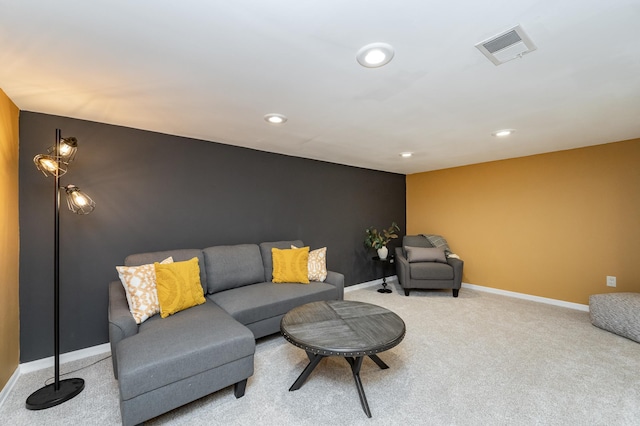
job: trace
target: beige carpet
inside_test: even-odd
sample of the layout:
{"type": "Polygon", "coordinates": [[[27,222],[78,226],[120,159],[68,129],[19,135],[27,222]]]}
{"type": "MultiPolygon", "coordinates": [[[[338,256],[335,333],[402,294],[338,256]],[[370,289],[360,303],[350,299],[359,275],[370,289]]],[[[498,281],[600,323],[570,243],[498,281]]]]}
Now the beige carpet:
{"type": "MultiPolygon", "coordinates": [[[[259,340],[255,358],[255,374],[249,380],[245,396],[236,400],[230,387],[148,422],[149,425],[315,425],[319,424],[344,425],[640,425],[640,344],[591,326],[589,313],[462,288],[458,299],[454,299],[449,291],[413,292],[408,298],[398,291],[397,283],[392,283],[393,294],[377,294],[375,286],[348,292],[344,298],[378,304],[394,311],[404,319],[407,327],[406,337],[400,345],[379,355],[391,368],[382,371],[368,358],[363,364],[361,375],[373,417],[368,420],[361,408],[349,366],[343,358],[324,359],[299,391],[287,391],[307,363],[306,353],[287,343],[279,335],[259,340]]],[[[44,411],[28,411],[23,407],[27,396],[53,374],[46,370],[22,375],[0,410],[0,425],[115,425],[120,423],[117,384],[113,378],[110,358],[72,375],[86,379],[86,389],[73,400],[44,411]]],[[[101,358],[97,356],[63,365],[62,372],[89,364],[101,358]]]]}

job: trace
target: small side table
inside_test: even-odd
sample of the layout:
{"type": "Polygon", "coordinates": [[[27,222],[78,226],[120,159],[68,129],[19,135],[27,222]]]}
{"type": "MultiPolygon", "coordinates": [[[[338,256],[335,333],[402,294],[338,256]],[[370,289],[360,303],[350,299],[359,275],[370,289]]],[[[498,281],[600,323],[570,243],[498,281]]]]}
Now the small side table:
{"type": "Polygon", "coordinates": [[[383,274],[383,278],[382,289],[376,290],[381,293],[390,293],[393,291],[387,288],[386,278],[387,270],[393,265],[395,265],[395,259],[393,254],[389,254],[386,259],[380,259],[378,255],[371,258],[376,262],[382,264],[383,274]]]}

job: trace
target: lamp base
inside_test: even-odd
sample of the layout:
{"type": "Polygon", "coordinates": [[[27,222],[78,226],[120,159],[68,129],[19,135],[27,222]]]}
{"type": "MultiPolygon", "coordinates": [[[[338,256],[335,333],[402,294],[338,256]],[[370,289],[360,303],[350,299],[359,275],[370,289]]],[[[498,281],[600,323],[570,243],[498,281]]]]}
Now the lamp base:
{"type": "Polygon", "coordinates": [[[30,395],[26,401],[26,408],[30,410],[37,410],[46,409],[60,404],[77,396],[84,388],[85,384],[83,379],[79,378],[72,378],[59,381],[59,389],[55,391],[55,382],[41,388],[30,395]]]}

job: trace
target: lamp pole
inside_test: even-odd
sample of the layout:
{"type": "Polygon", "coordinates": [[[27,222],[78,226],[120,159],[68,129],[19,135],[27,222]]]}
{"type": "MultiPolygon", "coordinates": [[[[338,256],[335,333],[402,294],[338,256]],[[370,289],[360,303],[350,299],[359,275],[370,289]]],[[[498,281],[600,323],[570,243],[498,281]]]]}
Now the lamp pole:
{"type": "MultiPolygon", "coordinates": [[[[60,299],[59,295],[60,291],[60,276],[59,265],[60,267],[59,250],[60,245],[59,236],[60,223],[59,219],[60,207],[60,173],[55,173],[54,196],[54,370],[55,380],[54,384],[55,392],[59,392],[60,388],[59,379],[60,344],[60,328],[59,309],[60,299]]],[[[62,158],[60,154],[60,143],[62,135],[60,129],[56,129],[55,136],[56,140],[55,151],[57,158],[57,164],[58,170],[60,170],[62,158]]]]}

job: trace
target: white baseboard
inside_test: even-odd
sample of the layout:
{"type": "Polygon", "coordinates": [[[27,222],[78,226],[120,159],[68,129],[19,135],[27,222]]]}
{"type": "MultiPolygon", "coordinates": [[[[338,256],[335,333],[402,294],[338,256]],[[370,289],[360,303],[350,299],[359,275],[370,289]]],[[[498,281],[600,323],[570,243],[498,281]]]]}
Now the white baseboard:
{"type": "MultiPolygon", "coordinates": [[[[78,360],[96,355],[110,353],[110,344],[108,343],[103,344],[66,353],[60,355],[60,364],[78,360]]],[[[54,361],[55,357],[51,356],[51,357],[41,359],[25,363],[20,364],[19,368],[20,370],[20,374],[24,374],[35,371],[47,368],[50,368],[54,366],[54,361]]]]}
{"type": "Polygon", "coordinates": [[[548,304],[568,308],[583,311],[589,311],[589,306],[581,304],[559,300],[510,291],[488,287],[465,283],[462,283],[462,287],[465,288],[497,294],[515,298],[523,299],[548,304]]]}
{"type": "Polygon", "coordinates": [[[0,408],[2,406],[15,385],[21,373],[20,365],[18,365],[14,372],[0,392],[0,408]]]}
{"type": "MultiPolygon", "coordinates": [[[[485,292],[497,294],[505,296],[538,302],[572,309],[589,312],[589,306],[560,300],[521,293],[499,289],[467,283],[462,283],[462,287],[485,292]]],[[[345,293],[373,286],[381,285],[383,281],[382,279],[378,279],[372,281],[361,283],[351,286],[345,287],[345,293]]],[[[386,278],[388,283],[397,282],[397,274],[386,278]]]]}

